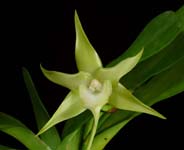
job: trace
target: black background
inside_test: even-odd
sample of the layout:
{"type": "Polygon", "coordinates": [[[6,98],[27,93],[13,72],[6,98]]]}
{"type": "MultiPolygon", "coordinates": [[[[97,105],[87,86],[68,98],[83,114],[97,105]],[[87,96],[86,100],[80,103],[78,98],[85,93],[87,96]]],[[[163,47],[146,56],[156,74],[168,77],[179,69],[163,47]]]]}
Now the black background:
{"type": "MultiPolygon", "coordinates": [[[[19,119],[35,132],[37,132],[33,114],[29,97],[25,88],[21,73],[21,68],[25,67],[30,71],[39,93],[44,103],[50,114],[54,113],[54,111],[59,105],[67,93],[67,89],[58,86],[50,82],[44,78],[39,69],[39,64],[41,63],[48,68],[51,69],[69,73],[77,72],[74,57],[75,36],[74,21],[74,11],[76,8],[84,29],[89,39],[101,58],[104,65],[108,63],[126,50],[149,21],[161,13],[167,10],[177,10],[183,4],[182,0],[163,0],[159,2],[152,0],[146,2],[131,0],[126,0],[121,2],[116,0],[110,1],[82,1],[80,0],[75,2],[71,1],[66,2],[62,1],[54,4],[44,2],[42,3],[17,3],[5,4],[1,20],[2,28],[1,61],[1,88],[0,111],[7,113],[19,119]]],[[[182,135],[183,129],[182,125],[183,115],[183,101],[184,95],[182,93],[170,98],[153,106],[157,110],[166,116],[168,119],[164,121],[154,117],[143,114],[132,121],[109,143],[106,150],[123,149],[133,149],[133,147],[140,149],[173,147],[176,149],[182,149],[183,145],[182,135]]],[[[0,133],[0,144],[22,147],[17,141],[1,132],[0,133]]],[[[58,129],[62,129],[62,125],[58,124],[58,129]]]]}

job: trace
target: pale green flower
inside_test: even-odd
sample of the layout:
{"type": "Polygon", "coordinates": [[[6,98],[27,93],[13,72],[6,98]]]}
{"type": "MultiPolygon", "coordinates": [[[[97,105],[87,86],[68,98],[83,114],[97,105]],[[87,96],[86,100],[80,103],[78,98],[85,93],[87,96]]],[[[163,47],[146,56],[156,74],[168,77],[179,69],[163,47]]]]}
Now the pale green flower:
{"type": "Polygon", "coordinates": [[[100,118],[100,112],[103,106],[109,104],[118,109],[120,109],[150,114],[164,119],[165,117],[153,109],[139,101],[134,95],[119,82],[120,78],[126,74],[133,69],[140,59],[144,50],[142,50],[135,56],[123,60],[115,66],[108,68],[104,68],[98,55],[90,43],[87,37],[84,32],[76,12],[75,15],[76,41],[75,53],[77,65],[79,72],[75,74],[68,74],[60,72],[54,71],[49,71],[45,69],[41,66],[41,69],[44,75],[50,80],[55,83],[65,87],[71,90],[52,117],[39,132],[38,135],[41,134],[53,126],[58,123],[76,116],[88,109],[91,111],[94,117],[94,124],[90,136],[87,148],[85,149],[90,150],[96,131],[99,118],[100,118]]]}

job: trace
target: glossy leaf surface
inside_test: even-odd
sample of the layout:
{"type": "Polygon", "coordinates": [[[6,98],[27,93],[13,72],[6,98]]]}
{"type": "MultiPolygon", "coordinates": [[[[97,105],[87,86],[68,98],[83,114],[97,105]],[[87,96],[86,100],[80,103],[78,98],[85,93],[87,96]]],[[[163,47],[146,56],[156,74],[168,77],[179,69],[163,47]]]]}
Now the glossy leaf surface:
{"type": "Polygon", "coordinates": [[[19,121],[12,117],[6,114],[2,113],[0,113],[0,130],[10,135],[15,138],[27,147],[28,149],[33,150],[39,149],[40,150],[50,150],[52,149],[48,146],[38,137],[30,130],[24,125],[19,121]]]}
{"type": "MultiPolygon", "coordinates": [[[[25,83],[26,86],[30,96],[33,108],[36,121],[37,122],[38,130],[40,130],[43,125],[50,119],[49,115],[42,102],[38,94],[34,84],[30,75],[27,69],[25,68],[23,68],[23,75],[25,83]]],[[[42,140],[46,143],[53,149],[55,149],[60,142],[60,138],[58,133],[55,127],[52,128],[40,136],[42,140]],[[51,137],[53,138],[50,138],[51,137]]]]}

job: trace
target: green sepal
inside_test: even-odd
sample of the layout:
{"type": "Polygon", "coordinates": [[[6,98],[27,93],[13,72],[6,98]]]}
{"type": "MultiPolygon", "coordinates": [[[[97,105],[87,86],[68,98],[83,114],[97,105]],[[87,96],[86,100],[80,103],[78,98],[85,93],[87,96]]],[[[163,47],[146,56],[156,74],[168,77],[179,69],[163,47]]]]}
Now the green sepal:
{"type": "Polygon", "coordinates": [[[132,57],[127,58],[124,60],[123,60],[116,65],[112,67],[106,68],[101,68],[98,70],[97,71],[95,75],[96,77],[97,78],[103,81],[104,80],[109,80],[118,82],[120,78],[126,74],[130,71],[136,66],[140,59],[143,53],[143,48],[141,51],[134,56],[132,57]]]}
{"type": "Polygon", "coordinates": [[[76,11],[75,12],[75,23],[76,39],[75,54],[77,66],[79,71],[83,71],[87,72],[92,73],[97,69],[103,66],[100,59],[98,55],[93,47],[89,41],[83,29],[76,11]]]}
{"type": "Polygon", "coordinates": [[[91,76],[90,74],[86,72],[82,72],[82,71],[78,73],[74,74],[69,74],[56,71],[51,71],[47,70],[40,65],[40,67],[42,71],[45,76],[46,77],[51,81],[57,84],[65,87],[71,90],[73,90],[77,89],[79,85],[84,84],[88,84],[89,80],[90,82],[91,76]]]}
{"type": "Polygon", "coordinates": [[[41,134],[50,128],[58,123],[63,122],[61,121],[67,120],[76,116],[85,111],[86,109],[81,101],[80,98],[77,93],[73,92],[70,92],[66,97],[59,107],[58,108],[51,118],[44,126],[39,132],[37,135],[39,135],[41,134]]]}
{"type": "Polygon", "coordinates": [[[146,105],[139,100],[134,96],[133,96],[131,92],[124,87],[124,86],[120,84],[119,83],[117,87],[112,90],[114,90],[110,98],[109,103],[115,107],[116,108],[126,110],[138,112],[145,113],[156,116],[163,119],[167,119],[165,117],[150,107],[146,105]]]}

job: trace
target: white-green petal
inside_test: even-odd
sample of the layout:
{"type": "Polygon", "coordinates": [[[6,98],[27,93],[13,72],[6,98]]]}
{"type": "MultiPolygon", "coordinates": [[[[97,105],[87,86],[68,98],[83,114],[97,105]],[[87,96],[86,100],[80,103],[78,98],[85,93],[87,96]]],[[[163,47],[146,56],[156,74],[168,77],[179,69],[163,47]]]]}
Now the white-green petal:
{"type": "Polygon", "coordinates": [[[114,66],[109,68],[101,68],[98,70],[97,71],[95,75],[97,76],[95,77],[101,80],[108,80],[106,79],[113,81],[117,81],[115,82],[119,81],[119,79],[133,69],[139,61],[142,55],[143,51],[143,48],[138,54],[132,57],[127,58],[127,59],[121,61],[121,62],[114,66]]]}
{"type": "Polygon", "coordinates": [[[51,118],[44,126],[39,132],[37,135],[39,135],[46,131],[50,128],[57,124],[58,123],[63,122],[61,121],[67,120],[74,117],[78,115],[86,110],[86,107],[85,109],[82,102],[81,104],[81,100],[77,93],[71,92],[66,96],[66,97],[59,107],[56,111],[51,118]]]}
{"type": "Polygon", "coordinates": [[[101,60],[100,59],[98,55],[93,47],[90,43],[83,29],[78,16],[76,11],[75,13],[75,21],[76,39],[75,54],[77,66],[79,71],[83,71],[87,72],[92,73],[98,68],[102,66],[101,60]]]}
{"type": "Polygon", "coordinates": [[[51,81],[59,85],[63,86],[72,90],[78,89],[79,85],[84,84],[89,84],[87,83],[91,80],[91,76],[90,74],[85,72],[81,72],[74,74],[69,74],[56,71],[51,71],[47,70],[40,65],[42,71],[45,77],[47,78],[51,81]]]}
{"type": "Polygon", "coordinates": [[[126,89],[123,85],[119,84],[118,85],[117,87],[113,89],[113,92],[110,98],[109,103],[115,106],[116,108],[126,110],[138,112],[145,113],[155,116],[160,117],[158,118],[166,119],[165,117],[158,112],[143,103],[134,96],[132,95],[130,91],[126,89]]]}

